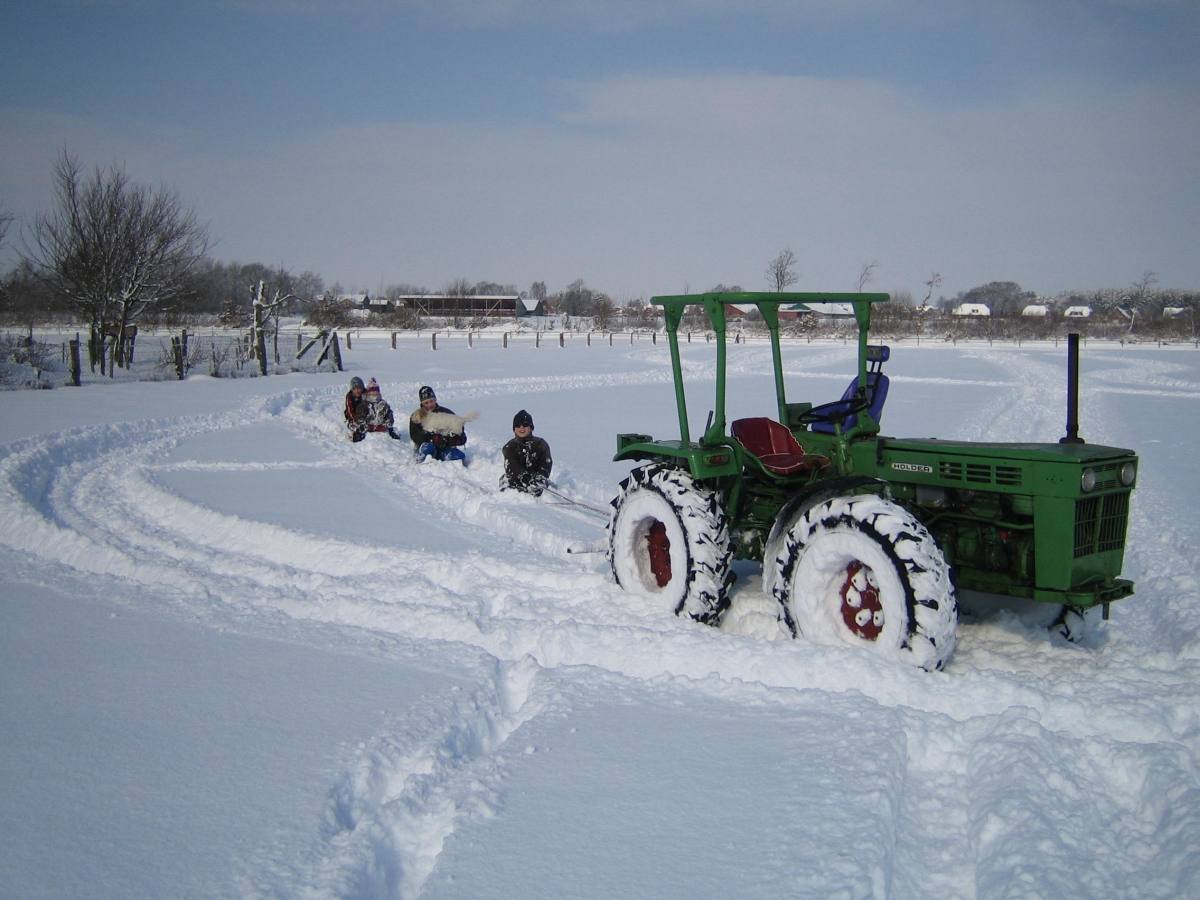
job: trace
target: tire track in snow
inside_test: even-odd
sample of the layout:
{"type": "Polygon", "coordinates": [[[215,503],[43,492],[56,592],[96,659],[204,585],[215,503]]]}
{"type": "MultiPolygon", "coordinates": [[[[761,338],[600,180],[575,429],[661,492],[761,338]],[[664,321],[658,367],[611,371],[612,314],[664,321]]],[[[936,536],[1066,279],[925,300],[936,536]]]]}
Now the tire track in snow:
{"type": "MultiPolygon", "coordinates": [[[[624,593],[603,575],[564,560],[471,554],[466,557],[380,548],[302,535],[289,529],[217,513],[168,492],[145,473],[152,460],[185,436],[235,424],[230,419],[132,428],[121,441],[98,442],[92,432],[48,440],[0,460],[9,503],[5,503],[5,543],[84,570],[119,575],[196,603],[219,602],[276,610],[293,617],[383,630],[419,639],[462,641],[510,662],[529,655],[545,667],[593,665],[636,678],[681,677],[702,681],[714,672],[725,680],[752,681],[780,689],[858,690],[886,705],[901,705],[958,717],[966,692],[973,708],[999,711],[1016,704],[1040,709],[1062,727],[1132,739],[1178,737],[1172,724],[1111,704],[1098,715],[1085,704],[1046,707],[1044,687],[1022,679],[1002,659],[968,662],[969,680],[906,671],[859,652],[798,642],[759,642],[695,625],[624,593]],[[42,493],[28,488],[44,477],[42,493]]],[[[1074,650],[1041,646],[1040,676],[1075,681],[1088,667],[1074,650]]],[[[1100,667],[1096,667],[1096,686],[1106,682],[1100,667]]],[[[1108,686],[1120,694],[1119,679],[1108,686]]]]}
{"type": "MultiPolygon", "coordinates": [[[[454,641],[483,649],[503,664],[550,668],[592,665],[648,682],[668,677],[723,696],[784,702],[798,690],[857,691],[887,706],[906,709],[915,734],[935,712],[948,723],[949,746],[915,749],[904,815],[914,822],[932,822],[914,796],[930,793],[958,812],[983,881],[979,896],[1001,895],[999,867],[1014,832],[995,825],[996,815],[1016,828],[1040,810],[1003,810],[1007,779],[985,784],[977,772],[1020,768],[1039,742],[1001,737],[972,764],[980,726],[1016,707],[1030,710],[1038,729],[1018,734],[1065,733],[1101,748],[1157,742],[1185,753],[1177,799],[1184,803],[1196,784],[1190,765],[1197,741],[1197,668],[1187,660],[1156,657],[1135,646],[1110,647],[1102,656],[1014,635],[1009,643],[976,634],[947,676],[906,671],[853,651],[804,643],[763,643],[697,626],[630,598],[597,573],[543,555],[477,554],[466,559],[338,542],[219,513],[172,494],[153,476],[159,457],[186,437],[245,423],[245,414],[79,430],[3,448],[0,465],[0,541],[86,572],[107,572],[148,586],[195,609],[220,604],[436,641],[454,641]],[[957,757],[950,770],[967,774],[941,785],[937,757],[957,757]],[[963,803],[964,782],[980,785],[973,800],[963,803]]],[[[303,877],[333,887],[376,870],[400,891],[418,890],[456,814],[487,814],[488,789],[465,790],[502,744],[479,742],[480,752],[449,753],[445,769],[428,768],[447,746],[442,735],[479,733],[471,710],[498,709],[486,688],[465,707],[401,737],[382,736],[369,759],[342,788],[322,861],[303,877]]],[[[331,391],[296,391],[253,408],[251,415],[276,415],[301,430],[340,440],[337,398],[331,391]]],[[[1024,422],[1036,432],[1050,413],[1030,422],[1023,411],[1047,402],[1044,367],[1026,367],[1020,394],[981,414],[977,426],[986,434],[1024,422]]],[[[1125,815],[1150,795],[1120,796],[1119,786],[1138,766],[1099,768],[1089,782],[1076,764],[1058,758],[1054,770],[1100,791],[1111,816],[1125,815]]],[[[418,494],[425,475],[414,466],[395,484],[418,494]]],[[[1193,827],[1173,800],[1166,810],[1185,834],[1193,827]]],[[[468,496],[474,487],[450,485],[468,496]]],[[[368,455],[361,465],[383,466],[368,455]]]]}

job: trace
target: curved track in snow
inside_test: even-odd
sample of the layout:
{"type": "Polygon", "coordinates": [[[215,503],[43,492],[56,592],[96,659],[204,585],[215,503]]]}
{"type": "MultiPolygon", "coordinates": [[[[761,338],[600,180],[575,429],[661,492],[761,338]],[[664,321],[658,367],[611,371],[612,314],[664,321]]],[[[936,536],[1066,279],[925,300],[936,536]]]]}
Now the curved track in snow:
{"type": "MultiPolygon", "coordinates": [[[[734,702],[787,706],[811,692],[858,695],[898,715],[907,756],[887,864],[892,896],[918,896],[933,883],[949,896],[1016,897],[1023,854],[1040,845],[1045,869],[1064,868],[1058,896],[1163,896],[1200,894],[1200,878],[1191,861],[1200,842],[1200,614],[1196,598],[1200,575],[1182,500],[1146,474],[1137,495],[1128,567],[1139,582],[1139,597],[1116,611],[1116,622],[1079,647],[1065,645],[1015,616],[961,629],[959,650],[946,674],[922,673],[855,652],[796,641],[769,641],[698,626],[623,594],[594,560],[567,554],[570,543],[597,538],[604,522],[590,510],[494,491],[500,468],[498,446],[477,442],[469,469],[415,464],[404,441],[343,441],[339,391],[316,389],[282,393],[230,414],[87,428],[19,442],[0,450],[0,542],[55,565],[129,581],[192,610],[226,607],[475,648],[496,659],[495,676],[473,696],[429,713],[403,735],[385,735],[333,792],[324,853],[306,872],[272,875],[335,896],[382,866],[381,890],[413,897],[420,891],[456,818],[487,804],[496,782],[482,775],[514,730],[557,702],[541,672],[584,666],[647,683],[668,682],[734,702]],[[170,487],[177,474],[290,470],[363,474],[381,495],[416,511],[438,510],[474,549],[462,552],[330,537],[232,514],[170,487]],[[270,463],[188,459],[187,441],[265,421],[277,423],[315,451],[314,461],[270,463]],[[392,863],[381,862],[378,834],[384,834],[392,863]]],[[[1053,440],[1062,430],[1061,371],[1036,353],[1007,352],[1005,383],[952,437],[976,440],[1053,440]]],[[[1200,384],[1174,377],[1171,365],[1120,365],[1092,383],[1082,431],[1090,440],[1132,443],[1104,426],[1107,398],[1155,394],[1200,396],[1200,384]]],[[[523,395],[537,387],[532,381],[495,379],[462,384],[455,396],[523,395]]],[[[556,381],[553,390],[666,381],[666,373],[585,377],[556,381]]],[[[613,487],[565,472],[562,482],[584,505],[603,508],[613,487]]],[[[759,603],[752,578],[734,603],[759,603]]]]}

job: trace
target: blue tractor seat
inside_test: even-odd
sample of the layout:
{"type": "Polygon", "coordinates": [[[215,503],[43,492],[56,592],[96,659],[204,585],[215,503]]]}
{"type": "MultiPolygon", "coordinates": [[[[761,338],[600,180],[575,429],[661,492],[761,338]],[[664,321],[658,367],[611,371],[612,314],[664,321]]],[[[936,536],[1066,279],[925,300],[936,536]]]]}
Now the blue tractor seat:
{"type": "MultiPolygon", "coordinates": [[[[868,373],[867,378],[867,397],[869,404],[866,412],[876,423],[880,423],[882,409],[887,397],[890,382],[887,376],[882,373],[882,366],[890,357],[890,348],[885,345],[868,345],[867,350],[868,373]]],[[[835,434],[835,427],[829,422],[815,422],[809,427],[812,432],[835,434]]],[[[856,375],[842,395],[841,400],[850,400],[858,392],[859,380],[856,375]]],[[[843,432],[857,426],[858,413],[848,416],[842,427],[843,432]]]]}

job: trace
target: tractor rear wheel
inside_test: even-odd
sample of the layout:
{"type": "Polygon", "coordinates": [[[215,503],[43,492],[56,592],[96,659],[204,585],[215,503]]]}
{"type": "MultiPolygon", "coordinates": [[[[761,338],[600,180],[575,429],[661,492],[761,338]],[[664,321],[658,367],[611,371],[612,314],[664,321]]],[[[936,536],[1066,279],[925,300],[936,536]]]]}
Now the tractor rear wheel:
{"type": "Polygon", "coordinates": [[[808,509],[791,522],[768,565],[775,567],[769,582],[783,610],[784,620],[793,633],[819,642],[864,648],[897,661],[931,670],[944,668],[956,644],[957,607],[948,565],[934,538],[912,514],[878,495],[837,497],[808,509]]]}
{"type": "Polygon", "coordinates": [[[616,582],[631,593],[662,600],[675,612],[708,624],[715,624],[728,605],[727,586],[732,553],[727,515],[717,493],[695,482],[686,470],[655,463],[637,468],[623,481],[613,502],[608,531],[608,556],[616,582]]]}

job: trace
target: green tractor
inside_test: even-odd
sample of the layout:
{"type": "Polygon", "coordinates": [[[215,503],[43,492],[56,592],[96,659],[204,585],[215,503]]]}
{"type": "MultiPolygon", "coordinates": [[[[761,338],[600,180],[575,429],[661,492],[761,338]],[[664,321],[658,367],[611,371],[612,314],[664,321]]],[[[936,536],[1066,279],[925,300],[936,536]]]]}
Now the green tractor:
{"type": "Polygon", "coordinates": [[[1137,477],[1137,457],[1132,451],[1086,444],[1076,436],[1077,339],[1071,340],[1068,436],[1058,443],[980,443],[882,437],[879,425],[889,386],[883,368],[891,350],[868,342],[872,304],[889,301],[888,294],[730,293],[651,298],[664,312],[671,353],[680,431],[679,439],[657,440],[646,434],[619,434],[616,460],[645,460],[622,483],[612,506],[606,551],[616,580],[626,590],[671,604],[677,614],[716,625],[729,605],[733,558],[762,562],[764,590],[777,600],[780,619],[794,636],[863,648],[928,670],[941,669],[954,651],[958,618],[957,591],[1047,605],[1065,637],[1078,638],[1087,614],[1133,593],[1133,584],[1121,578],[1130,496],[1137,477]],[[780,306],[815,303],[850,303],[858,325],[858,371],[840,399],[818,405],[787,400],[779,338],[780,306]],[[778,416],[725,421],[726,311],[732,304],[756,306],[769,330],[778,416]],[[702,433],[693,440],[687,413],[678,334],[685,311],[700,307],[716,335],[716,402],[702,433]]]}

